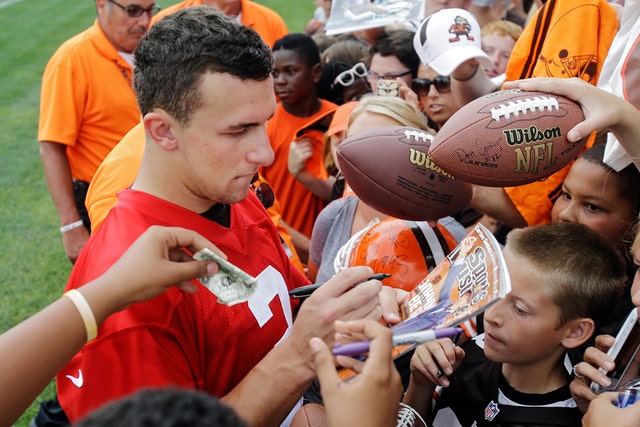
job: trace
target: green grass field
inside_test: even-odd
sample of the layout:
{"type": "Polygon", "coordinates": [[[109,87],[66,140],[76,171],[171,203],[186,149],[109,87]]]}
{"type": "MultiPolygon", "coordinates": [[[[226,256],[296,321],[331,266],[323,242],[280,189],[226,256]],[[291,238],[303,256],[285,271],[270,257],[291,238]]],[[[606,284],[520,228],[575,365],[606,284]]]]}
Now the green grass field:
{"type": "MultiPolygon", "coordinates": [[[[94,2],[88,0],[71,2],[63,0],[33,1],[17,1],[0,0],[0,63],[4,72],[0,73],[0,116],[3,117],[0,134],[0,244],[3,254],[0,264],[0,333],[23,320],[60,296],[71,268],[62,247],[57,216],[45,184],[38,152],[37,131],[40,84],[40,78],[49,57],[64,40],[90,26],[95,18],[94,2]]],[[[313,13],[314,5],[312,0],[257,0],[280,13],[292,32],[299,32],[313,13]]],[[[15,425],[26,426],[37,409],[39,399],[15,425]]],[[[53,383],[40,395],[41,400],[51,398],[55,391],[53,383]]],[[[158,5],[167,6],[175,2],[171,0],[158,0],[158,5]]]]}

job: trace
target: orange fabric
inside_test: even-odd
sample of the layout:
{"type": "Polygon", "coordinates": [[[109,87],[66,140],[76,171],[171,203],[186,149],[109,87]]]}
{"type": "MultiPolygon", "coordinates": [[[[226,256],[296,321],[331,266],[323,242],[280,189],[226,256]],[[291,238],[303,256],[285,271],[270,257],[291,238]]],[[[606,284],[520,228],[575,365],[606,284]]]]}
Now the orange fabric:
{"type": "Polygon", "coordinates": [[[42,80],[38,140],[63,144],[67,146],[67,153],[73,178],[79,180],[89,182],[103,159],[128,131],[141,119],[134,92],[131,86],[132,70],[128,63],[121,57],[95,21],[93,26],[63,43],[49,61],[45,69],[42,80]]]}
{"type": "MultiPolygon", "coordinates": [[[[140,122],[124,136],[122,140],[103,161],[96,172],[87,192],[86,203],[92,227],[92,234],[101,225],[111,209],[117,202],[117,193],[131,186],[134,181],[141,164],[144,151],[145,139],[145,130],[143,124],[140,122]]],[[[280,206],[276,197],[273,206],[267,210],[280,235],[290,250],[289,257],[293,264],[304,274],[304,269],[291,240],[289,233],[280,222],[280,206]]]]}
{"type": "MultiPolygon", "coordinates": [[[[516,43],[511,55],[506,72],[506,81],[534,77],[556,77],[563,78],[578,77],[594,85],[597,84],[601,69],[609,48],[618,28],[618,22],[615,10],[606,0],[586,0],[578,2],[571,0],[548,0],[536,13],[516,43]]],[[[571,165],[571,164],[543,180],[521,186],[504,189],[520,213],[530,226],[550,222],[551,209],[571,165]]],[[[587,145],[593,145],[593,136],[587,145]]]]}
{"type": "Polygon", "coordinates": [[[325,100],[321,100],[322,104],[320,110],[310,117],[297,117],[289,114],[280,102],[277,107],[275,114],[267,124],[267,130],[271,145],[275,155],[275,159],[272,165],[262,168],[262,174],[272,187],[282,207],[282,217],[286,224],[310,238],[315,219],[324,206],[324,201],[312,193],[289,173],[288,166],[289,147],[292,141],[307,138],[311,139],[313,146],[313,154],[306,164],[306,168],[315,176],[322,179],[327,179],[328,175],[323,162],[324,131],[328,128],[328,122],[323,129],[317,129],[314,125],[328,120],[338,106],[325,100]]]}
{"type": "MultiPolygon", "coordinates": [[[[274,200],[273,205],[269,208],[267,210],[271,219],[276,226],[278,232],[284,243],[285,251],[289,257],[290,261],[294,264],[299,271],[305,274],[305,268],[297,253],[290,235],[286,228],[281,223],[281,211],[280,204],[274,193],[274,200]]],[[[259,175],[257,182],[264,182],[270,185],[263,176],[259,175]]]]}
{"type": "Polygon", "coordinates": [[[141,121],[124,136],[120,142],[103,161],[96,172],[88,190],[85,202],[91,223],[92,233],[100,226],[113,206],[117,203],[117,193],[132,185],[140,167],[143,155],[145,142],[145,128],[141,121]]]}
{"type": "Polygon", "coordinates": [[[350,115],[354,108],[358,105],[359,101],[352,101],[339,106],[336,110],[330,124],[329,128],[326,133],[328,137],[335,135],[339,133],[347,130],[348,124],[348,119],[350,115]]]}
{"type": "MultiPolygon", "coordinates": [[[[270,47],[279,39],[288,34],[289,32],[284,21],[278,13],[262,5],[249,0],[241,0],[241,8],[242,12],[240,22],[245,25],[255,30],[270,47]]],[[[153,18],[152,23],[156,22],[163,17],[185,7],[203,5],[203,0],[186,0],[163,9],[153,18]]]]}

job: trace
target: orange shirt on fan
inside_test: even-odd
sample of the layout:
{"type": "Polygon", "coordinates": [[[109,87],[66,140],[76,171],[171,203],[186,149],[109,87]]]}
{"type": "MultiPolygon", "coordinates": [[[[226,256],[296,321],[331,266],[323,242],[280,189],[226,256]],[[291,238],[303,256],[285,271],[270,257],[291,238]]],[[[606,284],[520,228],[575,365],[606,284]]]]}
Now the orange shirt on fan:
{"type": "Polygon", "coordinates": [[[109,41],[96,20],[91,27],[62,44],[49,61],[45,69],[42,80],[38,140],[42,142],[52,142],[66,145],[72,176],[76,180],[90,182],[96,170],[104,158],[128,131],[140,121],[140,115],[132,85],[132,69],[109,41]]]}

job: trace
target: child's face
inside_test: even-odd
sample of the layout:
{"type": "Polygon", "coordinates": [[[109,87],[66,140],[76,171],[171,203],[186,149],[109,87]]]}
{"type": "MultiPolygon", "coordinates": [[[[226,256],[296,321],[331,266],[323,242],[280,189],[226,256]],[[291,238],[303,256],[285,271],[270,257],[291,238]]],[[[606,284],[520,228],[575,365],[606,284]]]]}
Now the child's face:
{"type": "Polygon", "coordinates": [[[507,246],[504,252],[505,259],[512,283],[512,291],[485,312],[484,321],[485,336],[484,343],[484,350],[486,357],[495,362],[526,366],[547,363],[551,358],[560,357],[564,350],[561,344],[566,332],[566,325],[558,328],[560,316],[559,308],[546,292],[547,285],[539,281],[534,267],[527,261],[512,253],[507,246]]]}
{"type": "Polygon", "coordinates": [[[309,66],[305,60],[296,52],[292,50],[281,49],[274,52],[275,65],[275,69],[273,73],[275,93],[283,104],[289,106],[296,105],[312,96],[316,96],[316,85],[320,78],[320,63],[315,66],[309,66]]]}
{"type": "Polygon", "coordinates": [[[482,37],[482,41],[483,49],[487,55],[491,58],[493,65],[493,69],[486,69],[487,75],[490,77],[494,77],[505,72],[512,51],[516,42],[511,36],[505,35],[500,35],[497,33],[493,33],[482,37]]]}
{"type": "Polygon", "coordinates": [[[553,206],[551,214],[552,222],[570,222],[583,224],[597,231],[605,237],[624,253],[627,245],[625,241],[634,216],[633,204],[620,195],[617,186],[619,177],[614,173],[608,171],[598,164],[579,158],[572,166],[562,186],[562,193],[553,206]]]}

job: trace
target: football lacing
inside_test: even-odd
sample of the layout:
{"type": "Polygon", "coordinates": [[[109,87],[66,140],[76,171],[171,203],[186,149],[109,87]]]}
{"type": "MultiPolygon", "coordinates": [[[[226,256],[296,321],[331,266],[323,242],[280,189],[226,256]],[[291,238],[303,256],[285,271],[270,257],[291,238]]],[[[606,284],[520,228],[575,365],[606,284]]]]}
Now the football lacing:
{"type": "Polygon", "coordinates": [[[412,407],[401,402],[400,404],[400,408],[398,412],[397,421],[396,427],[407,427],[422,426],[426,426],[426,424],[422,418],[412,407]],[[422,424],[416,422],[420,421],[422,424]]]}
{"type": "Polygon", "coordinates": [[[432,142],[434,138],[434,136],[426,132],[417,129],[413,130],[405,129],[403,132],[406,139],[414,139],[418,141],[419,142],[432,142]]]}
{"type": "Polygon", "coordinates": [[[542,96],[538,96],[531,99],[529,98],[522,100],[510,101],[506,104],[501,104],[496,108],[491,108],[491,115],[493,120],[500,121],[501,118],[510,119],[512,115],[517,117],[521,114],[526,114],[530,112],[535,112],[536,110],[543,111],[546,109],[549,111],[555,110],[559,110],[559,104],[557,98],[542,96]]]}

